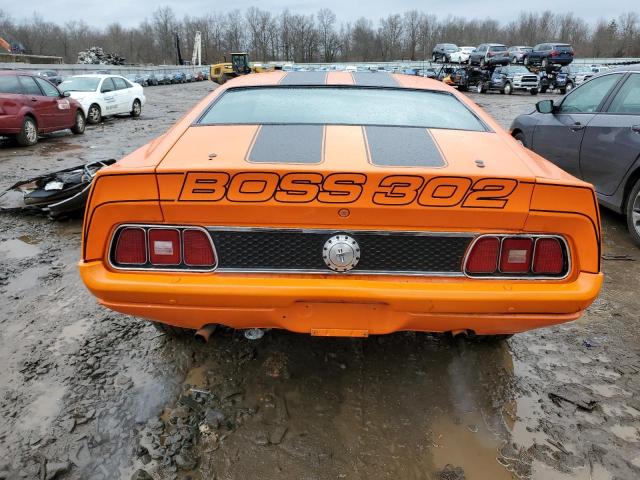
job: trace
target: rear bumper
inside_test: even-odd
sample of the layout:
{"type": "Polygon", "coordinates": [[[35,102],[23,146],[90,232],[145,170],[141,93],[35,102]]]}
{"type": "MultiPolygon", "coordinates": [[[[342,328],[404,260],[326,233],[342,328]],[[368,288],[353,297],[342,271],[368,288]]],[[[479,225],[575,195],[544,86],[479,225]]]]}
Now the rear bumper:
{"type": "Polygon", "coordinates": [[[0,135],[5,135],[16,134],[20,132],[22,128],[22,118],[16,115],[0,115],[0,135]]]}
{"type": "Polygon", "coordinates": [[[89,290],[107,307],[125,313],[188,328],[198,328],[211,322],[237,328],[281,328],[297,332],[324,335],[353,335],[383,334],[402,330],[431,331],[472,330],[479,334],[514,333],[573,320],[596,298],[602,283],[602,274],[581,273],[571,282],[477,280],[465,278],[425,278],[354,276],[150,273],[110,271],[99,261],[80,263],[80,273],[89,290]]]}

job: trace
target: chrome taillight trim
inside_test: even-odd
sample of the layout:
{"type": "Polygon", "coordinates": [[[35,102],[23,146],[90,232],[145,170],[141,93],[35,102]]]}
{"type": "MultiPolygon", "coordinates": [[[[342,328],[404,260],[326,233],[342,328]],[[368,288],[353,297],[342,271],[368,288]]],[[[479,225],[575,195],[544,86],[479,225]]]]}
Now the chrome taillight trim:
{"type": "Polygon", "coordinates": [[[207,229],[199,226],[187,225],[170,225],[148,224],[120,224],[114,230],[110,240],[107,255],[108,266],[116,270],[122,271],[161,272],[202,273],[209,273],[215,271],[218,266],[218,255],[212,239],[207,229]],[[178,230],[180,235],[180,252],[182,268],[171,265],[164,267],[150,264],[150,253],[148,241],[148,231],[152,229],[157,229],[178,230]],[[147,256],[145,265],[136,264],[126,265],[114,263],[114,240],[119,237],[119,233],[126,228],[137,228],[142,229],[145,233],[146,250],[147,256]],[[184,261],[183,240],[183,232],[186,230],[198,230],[203,232],[209,240],[214,256],[215,264],[210,268],[205,268],[187,265],[184,261]]]}
{"type": "Polygon", "coordinates": [[[514,280],[543,280],[556,281],[565,279],[572,273],[572,258],[568,243],[563,236],[555,234],[510,234],[490,233],[478,236],[471,242],[464,257],[463,264],[463,272],[466,277],[473,279],[514,280]],[[532,239],[533,243],[530,271],[535,259],[536,247],[538,239],[547,238],[551,238],[559,240],[566,256],[567,268],[564,275],[542,274],[537,274],[531,273],[519,275],[505,275],[499,271],[501,253],[504,238],[527,238],[532,239]],[[486,237],[491,237],[498,238],[500,242],[500,248],[498,254],[498,269],[497,273],[487,274],[470,274],[467,270],[467,264],[469,256],[478,240],[486,237]]]}

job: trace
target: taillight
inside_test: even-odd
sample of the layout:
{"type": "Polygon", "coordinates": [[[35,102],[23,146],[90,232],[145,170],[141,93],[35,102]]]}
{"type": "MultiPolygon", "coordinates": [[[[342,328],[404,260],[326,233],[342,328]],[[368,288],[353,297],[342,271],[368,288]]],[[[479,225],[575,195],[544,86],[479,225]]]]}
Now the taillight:
{"type": "Polygon", "coordinates": [[[496,237],[482,237],[476,242],[467,259],[466,265],[466,269],[468,273],[476,274],[493,273],[496,271],[498,262],[498,256],[500,249],[500,240],[496,237]]]}
{"type": "Polygon", "coordinates": [[[141,265],[146,263],[147,254],[146,249],[146,234],[145,230],[139,227],[128,227],[121,230],[118,237],[115,249],[114,259],[118,264],[129,265],[141,265]]]}
{"type": "Polygon", "coordinates": [[[562,273],[564,268],[564,258],[562,246],[560,242],[557,238],[538,238],[535,243],[533,264],[532,271],[537,274],[551,274],[558,275],[562,273]]]}
{"type": "Polygon", "coordinates": [[[191,229],[183,231],[184,264],[191,266],[215,266],[216,260],[211,241],[207,234],[200,230],[191,229]]]}
{"type": "Polygon", "coordinates": [[[478,238],[473,242],[467,254],[464,264],[464,272],[470,276],[493,277],[516,277],[520,278],[535,277],[561,277],[568,272],[569,265],[568,250],[564,241],[559,236],[539,235],[486,235],[478,238]]]}
{"type": "Polygon", "coordinates": [[[560,52],[555,50],[552,50],[550,53],[551,56],[554,57],[560,54],[560,52]]]}
{"type": "Polygon", "coordinates": [[[153,228],[148,230],[149,260],[152,265],[176,265],[180,264],[181,260],[180,231],[176,229],[163,229],[153,228]]]}
{"type": "Polygon", "coordinates": [[[199,227],[181,226],[149,226],[127,225],[116,231],[110,256],[111,264],[117,268],[154,269],[159,270],[212,271],[217,265],[217,259],[212,241],[207,231],[199,227]]]}

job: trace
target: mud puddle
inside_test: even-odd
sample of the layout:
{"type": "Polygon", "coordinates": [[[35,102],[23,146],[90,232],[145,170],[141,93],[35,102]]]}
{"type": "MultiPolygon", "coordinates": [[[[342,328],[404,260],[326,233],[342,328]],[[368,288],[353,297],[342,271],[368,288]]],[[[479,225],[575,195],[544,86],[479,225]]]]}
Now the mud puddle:
{"type": "Polygon", "coordinates": [[[23,235],[17,238],[6,240],[0,242],[0,258],[3,258],[13,260],[18,260],[35,256],[40,252],[40,248],[37,246],[39,241],[26,235],[23,235]]]}

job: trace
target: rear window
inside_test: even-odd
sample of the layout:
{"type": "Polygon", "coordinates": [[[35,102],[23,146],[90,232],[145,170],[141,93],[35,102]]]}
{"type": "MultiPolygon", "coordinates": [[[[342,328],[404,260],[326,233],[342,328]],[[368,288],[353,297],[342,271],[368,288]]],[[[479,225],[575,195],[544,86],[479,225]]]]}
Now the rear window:
{"type": "Polygon", "coordinates": [[[490,51],[506,51],[507,49],[507,47],[505,46],[491,46],[490,49],[490,51]]]}
{"type": "Polygon", "coordinates": [[[258,87],[228,89],[213,103],[200,119],[198,124],[313,124],[401,126],[481,131],[487,131],[484,125],[466,106],[450,93],[433,91],[385,88],[339,87],[308,87],[258,87]]]}
{"type": "Polygon", "coordinates": [[[17,76],[13,75],[2,75],[0,78],[0,93],[11,94],[22,94],[22,90],[17,78],[17,76]]]}

